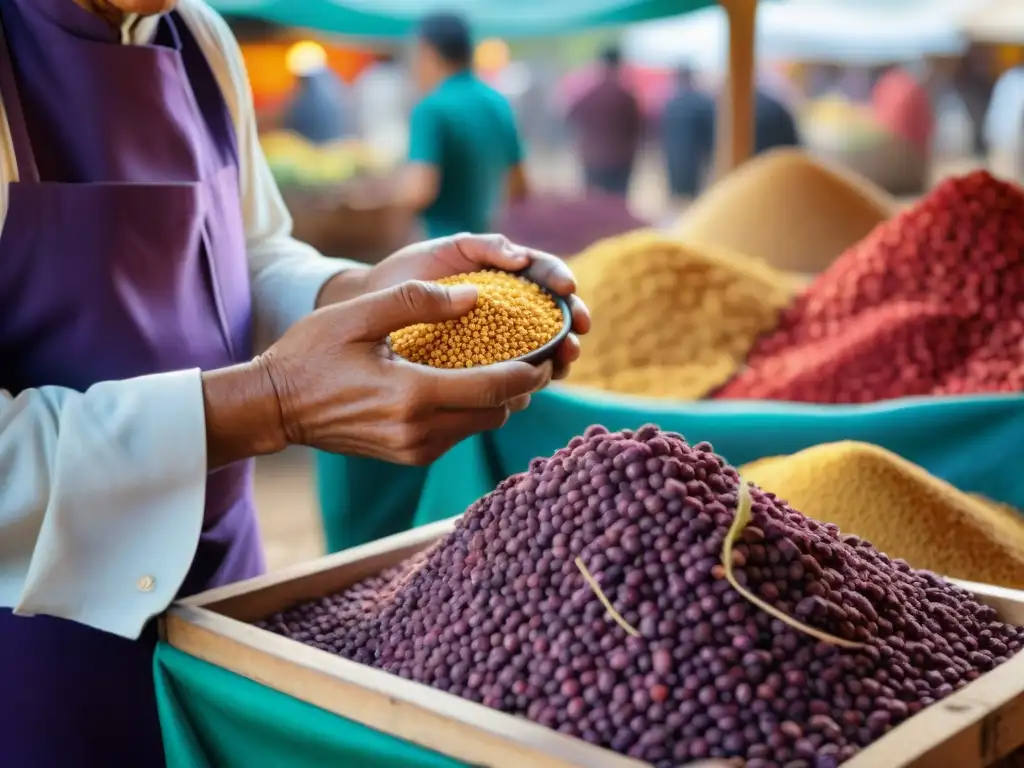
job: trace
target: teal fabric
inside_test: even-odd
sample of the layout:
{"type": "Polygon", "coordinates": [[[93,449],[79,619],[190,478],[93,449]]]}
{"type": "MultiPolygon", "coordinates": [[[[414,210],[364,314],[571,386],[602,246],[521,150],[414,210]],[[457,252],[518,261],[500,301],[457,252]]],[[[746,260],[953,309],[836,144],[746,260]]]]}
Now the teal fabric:
{"type": "Polygon", "coordinates": [[[316,456],[316,478],[326,546],[329,552],[335,552],[407,530],[413,526],[417,508],[428,474],[428,469],[395,465],[371,459],[351,458],[318,452],[316,456]]]}
{"type": "MultiPolygon", "coordinates": [[[[735,466],[769,456],[792,453],[817,444],[849,439],[882,445],[960,488],[1024,509],[1024,473],[1016,469],[1016,451],[1024,436],[1024,397],[1015,396],[909,399],[863,406],[822,406],[764,402],[710,402],[676,403],[610,396],[555,387],[535,396],[530,409],[513,417],[503,429],[463,442],[433,465],[424,479],[423,472],[387,465],[387,499],[404,493],[404,501],[417,499],[412,523],[418,525],[456,515],[510,474],[525,470],[531,458],[551,454],[591,424],[603,424],[611,429],[635,428],[645,423],[656,423],[664,429],[680,432],[693,441],[707,440],[735,466]]],[[[365,538],[396,532],[397,517],[380,503],[369,481],[354,482],[350,459],[328,456],[319,464],[322,511],[327,531],[349,517],[359,516],[365,538]]],[[[332,551],[352,544],[328,537],[332,551]]],[[[368,475],[362,464],[359,474],[368,475]]]]}
{"type": "Polygon", "coordinates": [[[191,656],[162,643],[155,654],[154,669],[158,707],[168,768],[458,768],[463,763],[340,717],[191,656]]]}
{"type": "Polygon", "coordinates": [[[449,77],[415,106],[411,117],[409,161],[434,166],[439,173],[440,181],[437,199],[423,212],[422,220],[429,237],[440,237],[461,232],[489,232],[493,211],[502,198],[507,173],[522,157],[518,131],[513,111],[507,99],[467,70],[449,77]]]}
{"type": "Polygon", "coordinates": [[[624,24],[685,13],[714,4],[713,0],[556,0],[398,0],[211,0],[211,5],[225,15],[243,15],[294,27],[302,27],[355,37],[402,38],[410,34],[424,13],[441,10],[462,13],[470,20],[476,33],[482,36],[527,37],[569,34],[596,27],[624,24]]]}

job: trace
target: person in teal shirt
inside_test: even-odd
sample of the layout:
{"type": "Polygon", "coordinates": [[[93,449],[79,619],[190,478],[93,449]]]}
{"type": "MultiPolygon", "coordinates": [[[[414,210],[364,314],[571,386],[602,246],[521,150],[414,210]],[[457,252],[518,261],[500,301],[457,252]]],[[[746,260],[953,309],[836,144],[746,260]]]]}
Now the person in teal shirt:
{"type": "MultiPolygon", "coordinates": [[[[470,29],[463,19],[453,14],[436,14],[423,19],[417,32],[413,68],[422,97],[411,115],[409,161],[400,182],[404,205],[418,213],[430,239],[462,233],[485,233],[490,231],[493,213],[504,200],[517,203],[529,194],[522,166],[522,148],[512,107],[502,95],[475,76],[471,68],[474,48],[470,29]]],[[[318,486],[327,550],[336,551],[397,533],[428,520],[415,517],[429,468],[396,465],[373,459],[317,454],[318,486]]]]}
{"type": "Polygon", "coordinates": [[[458,15],[444,13],[427,16],[419,26],[412,65],[418,88],[424,94],[411,115],[408,165],[401,183],[408,207],[418,212],[429,238],[464,232],[479,233],[490,231],[494,210],[504,201],[517,202],[527,196],[522,147],[512,107],[505,97],[478,78],[471,69],[474,45],[468,24],[458,15]]]}

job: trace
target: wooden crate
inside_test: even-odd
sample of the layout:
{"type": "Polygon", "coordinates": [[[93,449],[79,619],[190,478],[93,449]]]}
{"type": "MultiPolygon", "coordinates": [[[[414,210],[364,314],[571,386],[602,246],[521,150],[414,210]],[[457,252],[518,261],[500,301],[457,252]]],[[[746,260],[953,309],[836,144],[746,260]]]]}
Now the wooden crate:
{"type": "MultiPolygon", "coordinates": [[[[254,627],[249,623],[295,605],[336,592],[396,564],[453,530],[454,518],[255,579],[210,591],[174,604],[163,619],[163,636],[172,646],[201,659],[349,719],[478,766],[497,768],[639,768],[643,764],[527,721],[336,656],[254,627]]],[[[1024,657],[1023,653],[907,721],[846,763],[846,768],[985,768],[1024,744],[1024,657]]],[[[957,581],[1013,624],[1024,625],[1024,592],[957,581]]]]}

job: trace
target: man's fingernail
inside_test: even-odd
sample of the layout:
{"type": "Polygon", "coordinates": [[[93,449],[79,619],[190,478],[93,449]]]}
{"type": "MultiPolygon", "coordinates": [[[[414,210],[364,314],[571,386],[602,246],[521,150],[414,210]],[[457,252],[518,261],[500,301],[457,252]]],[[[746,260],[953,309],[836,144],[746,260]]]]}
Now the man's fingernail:
{"type": "Polygon", "coordinates": [[[450,300],[454,302],[464,302],[475,301],[478,297],[478,290],[475,285],[467,284],[460,284],[451,286],[447,289],[450,300]]]}
{"type": "Polygon", "coordinates": [[[503,247],[503,249],[508,256],[518,261],[529,261],[529,255],[524,248],[507,242],[503,247]]]}

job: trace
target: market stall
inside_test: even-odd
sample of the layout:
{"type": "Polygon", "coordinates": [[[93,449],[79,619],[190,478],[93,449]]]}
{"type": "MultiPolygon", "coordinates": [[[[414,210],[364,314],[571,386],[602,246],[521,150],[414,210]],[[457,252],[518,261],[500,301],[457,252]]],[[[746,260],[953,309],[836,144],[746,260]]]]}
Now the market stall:
{"type": "MultiPolygon", "coordinates": [[[[948,184],[907,214],[891,218],[847,250],[809,287],[748,254],[646,231],[595,244],[577,257],[580,293],[604,321],[567,384],[545,391],[501,430],[465,442],[426,470],[399,468],[359,459],[320,456],[325,509],[329,544],[346,547],[418,523],[412,532],[176,604],[167,615],[155,670],[168,759],[171,766],[338,765],[429,766],[677,766],[706,757],[747,756],[749,766],[842,764],[867,768],[989,767],[1024,744],[1019,623],[1024,622],[1020,584],[969,584],[995,557],[1013,563],[1023,529],[1015,508],[1024,508],[1024,481],[1007,464],[1024,423],[1013,328],[1024,194],[979,174],[948,184]],[[850,450],[841,445],[797,477],[830,477],[847,489],[913,489],[915,501],[885,507],[911,521],[940,510],[949,527],[925,517],[917,531],[939,533],[934,551],[949,558],[929,570],[967,580],[956,587],[899,560],[905,542],[890,525],[873,545],[833,530],[812,504],[799,510],[782,502],[785,472],[769,473],[762,459],[798,462],[800,452],[851,439],[871,445],[850,450]],[[980,555],[960,563],[957,544],[969,539],[985,545],[980,555]],[[967,350],[938,363],[921,349],[967,350]],[[966,284],[973,286],[961,313],[951,311],[966,284]]],[[[750,94],[753,58],[754,20],[750,3],[733,5],[732,92],[750,94]]],[[[734,98],[731,124],[745,127],[723,135],[728,167],[749,156],[750,101],[734,98]]],[[[756,221],[753,206],[735,213],[756,221]]]]}
{"type": "MultiPolygon", "coordinates": [[[[706,756],[799,755],[837,765],[895,768],[914,766],[992,766],[1024,743],[1017,717],[1024,685],[1015,639],[1024,552],[1024,482],[1007,465],[1024,420],[1011,328],[1021,260],[1018,243],[1024,192],[982,173],[947,182],[913,208],[883,223],[805,288],[750,257],[643,231],[597,244],[576,258],[580,292],[604,321],[566,386],[547,390],[502,430],[467,441],[430,467],[410,520],[415,531],[187,601],[171,610],[156,667],[170,755],[177,765],[246,765],[257,756],[300,766],[326,761],[389,765],[675,766],[706,756]],[[923,605],[934,614],[912,620],[977,639],[1008,633],[986,654],[950,650],[949,678],[911,655],[895,674],[914,680],[880,699],[822,672],[850,668],[835,642],[888,642],[878,628],[907,620],[899,611],[923,605]],[[922,598],[858,602],[883,586],[866,584],[842,594],[854,610],[831,622],[814,607],[823,587],[813,574],[836,573],[864,557],[885,575],[882,584],[917,578],[922,598]],[[832,638],[809,642],[805,630],[742,607],[719,613],[711,580],[727,579],[729,563],[743,567],[752,590],[793,610],[832,638]],[[697,726],[714,744],[652,705],[682,688],[691,692],[673,702],[697,701],[724,724],[697,726]],[[756,698],[790,710],[788,726],[773,718],[749,733],[737,724],[756,698]],[[985,312],[948,311],[966,269],[985,294],[985,312]],[[716,663],[726,675],[733,652],[756,653],[732,686],[694,670],[716,663]],[[731,492],[739,477],[756,478],[753,531],[743,539],[742,491],[731,492]],[[939,350],[967,334],[971,348],[938,362],[921,356],[922,343],[939,350]],[[783,538],[798,549],[800,566],[776,578],[783,538]],[[427,654],[437,642],[456,643],[464,634],[471,657],[427,654]],[[524,612],[513,629],[498,631],[498,608],[524,612]],[[636,696],[629,714],[611,715],[616,696],[636,696]],[[846,523],[815,543],[812,534],[839,516],[846,523]],[[933,573],[974,581],[959,593],[933,573]],[[523,668],[557,683],[553,688],[518,677],[523,668]],[[626,585],[620,562],[644,563],[626,585]],[[745,543],[736,561],[725,547],[731,535],[745,543]],[[780,498],[804,499],[769,520],[780,498]],[[596,669],[571,667],[576,659],[603,658],[596,669]],[[764,633],[747,636],[744,621],[762,622],[764,633]],[[609,711],[607,730],[586,713],[609,711]],[[756,671],[770,658],[783,665],[778,672],[756,671]],[[852,534],[867,532],[886,557],[852,534]],[[665,554],[675,540],[695,549],[665,554]],[[464,511],[464,525],[443,521],[464,511]],[[927,241],[930,260],[915,256],[927,241]]],[[[336,458],[328,469],[356,520],[375,520],[402,483],[419,483],[417,472],[390,474],[385,486],[371,462],[336,458]]],[[[899,633],[890,653],[904,653],[912,639],[899,633]]]]}

